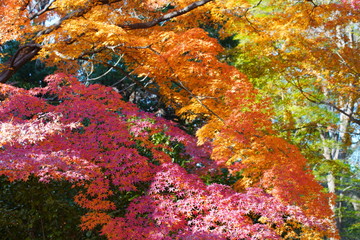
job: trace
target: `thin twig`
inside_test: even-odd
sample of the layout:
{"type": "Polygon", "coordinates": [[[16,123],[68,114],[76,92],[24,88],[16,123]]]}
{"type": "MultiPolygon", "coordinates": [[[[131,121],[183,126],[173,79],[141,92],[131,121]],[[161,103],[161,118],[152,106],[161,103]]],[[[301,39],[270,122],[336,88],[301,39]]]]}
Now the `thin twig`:
{"type": "Polygon", "coordinates": [[[91,59],[84,57],[83,57],[79,59],[92,62],[98,62],[96,63],[102,64],[107,66],[112,67],[117,70],[118,70],[123,74],[130,80],[132,81],[141,88],[145,91],[149,92],[157,96],[158,96],[158,93],[155,92],[150,89],[143,86],[140,81],[137,80],[129,75],[126,71],[121,68],[117,66],[115,66],[109,63],[100,61],[99,60],[91,59]]]}
{"type": "Polygon", "coordinates": [[[117,66],[120,62],[123,56],[124,55],[121,55],[113,67],[110,67],[106,72],[99,76],[94,78],[89,78],[85,81],[94,81],[99,79],[105,76],[113,70],[115,66],[117,66]]]}
{"type": "Polygon", "coordinates": [[[317,104],[327,105],[327,106],[331,107],[337,111],[348,117],[351,122],[352,120],[352,122],[360,125],[360,119],[355,118],[350,114],[338,107],[333,103],[329,102],[326,102],[322,100],[317,99],[316,97],[311,94],[304,91],[301,86],[290,82],[292,84],[296,87],[305,98],[306,99],[311,102],[317,104]]]}

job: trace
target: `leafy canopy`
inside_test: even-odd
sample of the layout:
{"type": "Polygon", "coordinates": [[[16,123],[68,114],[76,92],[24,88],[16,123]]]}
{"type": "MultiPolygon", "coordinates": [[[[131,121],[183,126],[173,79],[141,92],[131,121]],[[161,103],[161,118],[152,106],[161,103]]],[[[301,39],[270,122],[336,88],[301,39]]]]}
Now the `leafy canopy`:
{"type": "Polygon", "coordinates": [[[255,237],[276,239],[282,236],[297,236],[299,228],[303,237],[318,237],[330,233],[328,229],[329,220],[307,216],[299,207],[289,205],[259,188],[248,188],[242,193],[237,193],[226,185],[216,184],[205,185],[199,176],[216,174],[217,166],[209,158],[209,149],[205,146],[198,147],[195,138],[183,132],[171,122],[140,111],[133,104],[122,101],[120,95],[110,88],[99,85],[83,86],[76,78],[63,74],[58,74],[47,77],[48,87],[27,90],[20,89],[6,85],[1,85],[1,95],[4,100],[1,106],[1,144],[0,171],[12,180],[26,180],[31,174],[40,177],[40,181],[46,182],[52,179],[65,179],[84,189],[77,194],[75,201],[89,212],[82,217],[82,229],[92,229],[98,225],[102,225],[101,233],[112,239],[125,239],[131,236],[141,239],[164,239],[168,237],[202,237],[218,239],[227,238],[234,239],[255,237]],[[122,193],[135,192],[124,214],[114,214],[121,209],[125,206],[117,206],[118,200],[112,195],[122,193]],[[169,153],[169,141],[183,145],[184,149],[180,153],[183,159],[187,160],[176,164],[169,153]]]}
{"type": "Polygon", "coordinates": [[[34,1],[9,0],[0,2],[2,44],[10,40],[18,40],[22,44],[16,54],[3,64],[0,79],[3,83],[29,58],[35,57],[58,67],[64,73],[48,76],[46,87],[28,90],[19,89],[5,84],[1,85],[1,120],[2,136],[1,173],[12,179],[26,179],[31,173],[45,181],[52,179],[66,179],[85,186],[85,190],[77,195],[76,202],[91,211],[83,217],[83,228],[92,228],[99,224],[103,226],[102,232],[110,238],[125,238],[124,233],[134,234],[141,232],[145,239],[156,239],[176,236],[185,237],[196,236],[210,238],[277,238],[299,234],[312,239],[335,232],[330,223],[332,214],[328,205],[329,194],[323,193],[321,185],[317,183],[298,149],[276,135],[271,122],[273,115],[269,99],[260,95],[243,73],[219,59],[224,49],[199,26],[208,23],[230,30],[239,23],[249,22],[248,13],[261,3],[204,0],[198,1],[140,1],[94,0],[72,1],[64,0],[48,1],[41,5],[34,1]],[[140,85],[148,91],[158,91],[166,103],[174,108],[177,114],[191,121],[200,116],[206,120],[194,137],[187,135],[172,123],[139,111],[134,105],[124,102],[114,90],[99,85],[83,86],[69,74],[77,72],[82,64],[91,63],[102,64],[119,71],[123,69],[109,63],[114,56],[122,57],[133,74],[153,79],[153,85],[140,85]],[[197,176],[190,175],[176,164],[168,144],[179,143],[184,146],[185,161],[177,161],[190,172],[209,176],[220,167],[227,168],[230,174],[242,176],[234,185],[236,192],[223,185],[204,185],[197,176]],[[109,212],[115,211],[116,205],[110,198],[114,185],[119,192],[142,191],[142,196],[132,200],[125,215],[114,218],[109,212]],[[11,5],[12,12],[1,11],[11,5]],[[203,198],[203,206],[195,205],[203,198]],[[225,206],[218,208],[220,201],[225,206]]]}

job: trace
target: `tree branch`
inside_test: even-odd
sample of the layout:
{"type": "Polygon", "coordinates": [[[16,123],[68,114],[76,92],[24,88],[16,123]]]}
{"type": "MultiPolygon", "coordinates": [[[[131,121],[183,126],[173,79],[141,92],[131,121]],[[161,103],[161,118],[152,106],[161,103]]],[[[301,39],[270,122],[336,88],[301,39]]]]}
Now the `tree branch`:
{"type": "Polygon", "coordinates": [[[37,55],[37,54],[41,49],[40,45],[36,44],[25,44],[27,45],[20,46],[18,50],[16,52],[10,59],[10,60],[5,63],[6,69],[1,72],[0,77],[0,83],[4,83],[8,81],[15,72],[37,55]]]}
{"type": "MultiPolygon", "coordinates": [[[[14,73],[26,63],[36,56],[41,49],[40,45],[27,44],[20,47],[14,56],[12,57],[8,63],[5,63],[6,69],[0,73],[0,82],[4,83],[9,80],[14,73]]],[[[187,13],[214,0],[201,0],[193,3],[177,11],[171,12],[149,22],[118,25],[117,26],[130,30],[139,29],[149,28],[154,26],[161,22],[168,20],[173,18],[187,13]]],[[[74,11],[61,18],[58,22],[53,25],[42,30],[35,34],[33,40],[34,40],[43,35],[49,34],[56,30],[60,28],[63,22],[69,19],[83,16],[85,14],[92,8],[86,7],[74,11]]],[[[54,1],[51,0],[42,10],[30,16],[29,18],[32,19],[40,15],[49,10],[50,7],[54,1]]],[[[99,3],[103,4],[107,4],[117,2],[120,0],[104,0],[99,3]]]]}
{"type": "Polygon", "coordinates": [[[142,89],[145,91],[150,92],[150,93],[155,95],[158,96],[159,94],[150,89],[145,87],[141,82],[136,79],[132,77],[123,69],[122,68],[112,64],[105,62],[97,60],[84,57],[82,57],[79,59],[91,62],[96,62],[96,63],[104,65],[117,70],[121,72],[124,75],[130,80],[137,85],[142,89]]]}
{"type": "Polygon", "coordinates": [[[129,30],[140,29],[144,29],[152,27],[164,21],[180,16],[189,12],[199,7],[204,5],[209,2],[213,1],[215,0],[201,0],[196,2],[195,2],[177,11],[172,12],[164,15],[158,18],[148,22],[137,23],[127,24],[121,24],[116,26],[129,30]]]}
{"type": "Polygon", "coordinates": [[[45,5],[43,9],[37,12],[30,15],[29,19],[32,20],[37,17],[41,15],[47,11],[49,11],[51,6],[55,1],[56,0],[51,0],[46,4],[48,5],[45,5]]]}
{"type": "MultiPolygon", "coordinates": [[[[213,115],[214,116],[222,122],[224,123],[225,122],[223,118],[222,118],[215,112],[205,104],[202,101],[199,97],[191,92],[183,83],[174,70],[166,59],[164,59],[173,75],[175,76],[176,80],[171,80],[171,81],[182,89],[184,90],[193,98],[211,114],[209,115],[213,115]]],[[[158,55],[160,55],[160,53],[155,50],[154,50],[151,46],[147,48],[149,49],[153,52],[158,55]]]]}
{"type": "Polygon", "coordinates": [[[318,104],[326,105],[333,108],[337,111],[349,118],[350,121],[359,125],[360,125],[360,119],[356,118],[353,117],[352,114],[350,114],[338,107],[333,103],[324,101],[322,100],[316,99],[316,97],[310,98],[311,95],[303,90],[302,87],[295,84],[294,85],[307,100],[313,103],[318,104]]]}

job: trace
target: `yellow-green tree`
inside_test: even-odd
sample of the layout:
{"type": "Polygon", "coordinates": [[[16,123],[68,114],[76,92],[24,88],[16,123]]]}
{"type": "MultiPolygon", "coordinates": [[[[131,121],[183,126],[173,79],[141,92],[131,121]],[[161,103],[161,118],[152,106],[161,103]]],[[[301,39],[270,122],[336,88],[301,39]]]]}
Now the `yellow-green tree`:
{"type": "MultiPolygon", "coordinates": [[[[326,181],[329,192],[339,194],[340,201],[343,194],[340,186],[344,180],[342,173],[353,175],[347,165],[357,139],[356,135],[359,130],[359,85],[360,67],[358,59],[359,53],[359,7],[358,2],[323,1],[306,1],[294,3],[287,1],[264,1],[256,7],[250,10],[245,16],[247,22],[234,22],[232,32],[250,25],[251,28],[236,35],[240,42],[238,48],[232,52],[236,66],[250,77],[251,81],[267,95],[273,97],[277,115],[276,121],[282,135],[300,146],[302,150],[311,160],[315,170],[321,169],[322,174],[326,174],[326,181]]],[[[341,228],[342,214],[341,209],[336,210],[336,206],[340,207],[341,203],[330,202],[332,212],[338,211],[337,225],[341,228]]],[[[354,181],[347,189],[357,189],[354,181]]],[[[351,201],[356,209],[356,195],[351,201]]]]}

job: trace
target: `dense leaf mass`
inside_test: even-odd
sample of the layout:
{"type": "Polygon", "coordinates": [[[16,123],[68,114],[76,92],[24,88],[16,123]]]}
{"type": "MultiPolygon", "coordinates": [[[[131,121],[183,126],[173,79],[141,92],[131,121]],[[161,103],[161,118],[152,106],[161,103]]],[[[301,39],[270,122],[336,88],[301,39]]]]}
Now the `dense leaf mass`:
{"type": "MultiPolygon", "coordinates": [[[[358,92],[359,65],[357,60],[358,42],[356,36],[359,0],[325,1],[179,0],[77,0],[5,0],[0,2],[0,41],[1,47],[0,78],[0,173],[10,180],[27,180],[33,175],[43,182],[62,180],[72,182],[79,191],[74,200],[89,212],[82,218],[82,229],[101,229],[101,233],[111,239],[265,239],[288,238],[314,239],[337,236],[334,221],[334,196],[324,191],[322,186],[315,180],[307,161],[298,148],[289,143],[290,135],[284,140],[273,126],[279,118],[271,98],[286,105],[286,95],[295,91],[284,86],[279,95],[272,87],[288,80],[301,92],[304,100],[334,109],[342,114],[346,124],[359,123],[358,92]],[[11,86],[11,77],[30,60],[35,60],[47,66],[56,66],[58,72],[45,78],[46,86],[27,90],[11,86]],[[137,92],[153,97],[194,129],[195,136],[188,134],[173,122],[139,110],[136,105],[125,101],[120,94],[127,95],[126,99],[135,102],[137,92]],[[210,36],[235,38],[239,44],[229,55],[225,51],[226,43],[210,36]],[[119,79],[112,79],[114,88],[90,83],[116,72],[119,79]],[[94,77],[94,65],[108,70],[94,77]],[[313,94],[314,88],[325,92],[320,98],[313,94]],[[353,109],[350,114],[342,101],[347,98],[351,100],[347,108],[353,109]],[[238,57],[231,65],[227,63],[230,54],[238,57]],[[251,83],[265,86],[260,92],[251,83]],[[327,95],[340,101],[327,101],[327,95]],[[238,70],[235,66],[242,69],[250,78],[238,70]],[[263,94],[268,87],[271,93],[263,94]]],[[[288,105],[281,110],[289,121],[286,126],[292,130],[295,125],[291,110],[288,105]]],[[[315,120],[310,127],[320,126],[315,120]]]]}
{"type": "Polygon", "coordinates": [[[84,86],[73,77],[63,74],[58,74],[47,77],[48,87],[23,90],[1,84],[1,95],[4,100],[1,106],[1,151],[0,166],[1,172],[13,180],[26,180],[31,174],[40,177],[41,182],[53,179],[65,179],[85,189],[76,196],[76,202],[90,211],[82,217],[83,229],[91,229],[99,224],[103,226],[101,232],[111,239],[126,239],[130,236],[139,239],[170,239],[178,237],[184,239],[197,238],[220,239],[249,239],[280,238],[285,234],[299,234],[295,230],[300,228],[303,235],[326,234],[329,222],[325,219],[306,216],[300,208],[285,203],[258,188],[248,188],[244,193],[237,193],[228,186],[217,184],[205,185],[199,176],[206,174],[216,174],[217,166],[209,158],[209,147],[196,145],[196,138],[188,135],[171,122],[158,118],[151,114],[142,112],[132,104],[122,101],[120,95],[111,88],[98,85],[84,86]],[[132,200],[123,216],[114,216],[110,213],[117,210],[116,202],[112,200],[113,195],[120,192],[143,191],[143,193],[132,200]],[[174,161],[168,151],[169,145],[161,136],[171,142],[176,142],[184,146],[182,153],[184,159],[188,159],[183,165],[190,173],[174,161]],[[148,187],[142,187],[138,183],[148,183],[148,187]]]}

